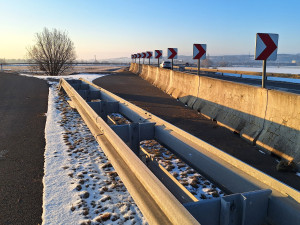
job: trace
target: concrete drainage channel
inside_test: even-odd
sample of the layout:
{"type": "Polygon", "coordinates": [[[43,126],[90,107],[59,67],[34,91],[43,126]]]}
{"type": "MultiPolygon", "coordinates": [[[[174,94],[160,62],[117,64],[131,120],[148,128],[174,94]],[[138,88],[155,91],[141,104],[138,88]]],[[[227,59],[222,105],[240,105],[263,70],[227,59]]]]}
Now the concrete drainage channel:
{"type": "Polygon", "coordinates": [[[146,218],[149,224],[207,224],[212,225],[251,224],[300,224],[300,193],[293,189],[191,135],[105,90],[85,80],[67,80],[61,79],[60,86],[71,98],[70,105],[77,109],[101,147],[111,162],[128,190],[146,218]]]}

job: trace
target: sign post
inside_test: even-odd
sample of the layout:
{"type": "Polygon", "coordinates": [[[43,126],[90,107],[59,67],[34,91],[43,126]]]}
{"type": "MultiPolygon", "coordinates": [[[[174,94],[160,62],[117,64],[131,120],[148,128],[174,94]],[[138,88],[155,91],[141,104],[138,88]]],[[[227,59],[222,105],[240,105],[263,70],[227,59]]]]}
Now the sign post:
{"type": "Polygon", "coordinates": [[[162,57],[163,51],[161,50],[155,50],[154,53],[155,51],[155,56],[154,56],[157,60],[158,58],[158,68],[159,66],[159,59],[163,58],[162,57]]]}
{"type": "Polygon", "coordinates": [[[266,75],[266,66],[267,60],[270,60],[275,61],[277,58],[278,40],[279,36],[278,34],[264,33],[257,33],[256,36],[256,45],[255,56],[255,60],[263,60],[263,64],[262,81],[262,88],[265,88],[265,83],[267,78],[266,75]]]}
{"type": "Polygon", "coordinates": [[[153,58],[153,53],[151,51],[147,51],[146,53],[147,55],[146,56],[149,60],[149,66],[150,64],[150,59],[153,58]]]}
{"type": "Polygon", "coordinates": [[[137,56],[139,60],[139,66],[140,64],[141,53],[137,53],[137,56]]]}
{"type": "Polygon", "coordinates": [[[206,59],[206,44],[194,44],[193,47],[193,59],[197,59],[198,61],[197,66],[198,64],[197,75],[201,74],[200,73],[200,59],[206,59]]]}
{"type": "Polygon", "coordinates": [[[177,59],[178,51],[178,49],[176,48],[168,48],[168,59],[172,59],[172,71],[173,69],[173,59],[177,59]]]}
{"type": "Polygon", "coordinates": [[[143,65],[146,57],[146,52],[142,52],[141,55],[142,53],[143,63],[143,65]]]}
{"type": "Polygon", "coordinates": [[[136,62],[137,54],[134,54],[135,64],[136,62]]]}

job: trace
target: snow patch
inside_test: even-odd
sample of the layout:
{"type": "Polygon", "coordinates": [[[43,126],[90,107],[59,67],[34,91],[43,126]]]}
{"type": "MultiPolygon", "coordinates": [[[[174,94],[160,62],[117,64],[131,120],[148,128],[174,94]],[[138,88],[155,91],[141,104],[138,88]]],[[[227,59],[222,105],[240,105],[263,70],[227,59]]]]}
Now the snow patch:
{"type": "Polygon", "coordinates": [[[84,78],[84,79],[89,81],[91,82],[96,79],[100,77],[108,75],[109,74],[93,74],[83,73],[71,75],[66,75],[54,76],[38,75],[26,74],[22,73],[19,75],[30,77],[34,77],[39,79],[48,80],[48,81],[51,84],[56,83],[54,82],[49,80],[58,79],[59,79],[63,78],[67,80],[74,79],[84,78]]]}

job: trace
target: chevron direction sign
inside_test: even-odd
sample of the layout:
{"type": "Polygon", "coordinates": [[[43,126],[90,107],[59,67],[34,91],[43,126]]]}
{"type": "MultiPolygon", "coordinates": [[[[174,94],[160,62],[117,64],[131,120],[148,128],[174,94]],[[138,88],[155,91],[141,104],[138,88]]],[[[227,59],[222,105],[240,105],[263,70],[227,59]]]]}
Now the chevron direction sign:
{"type": "Polygon", "coordinates": [[[141,55],[142,58],[146,58],[146,52],[142,52],[141,55]]]}
{"type": "Polygon", "coordinates": [[[256,43],[255,60],[270,60],[274,61],[277,59],[278,39],[279,35],[278,34],[264,33],[257,33],[256,36],[256,43]]]}
{"type": "Polygon", "coordinates": [[[137,58],[141,58],[141,53],[137,53],[137,58]]]}
{"type": "Polygon", "coordinates": [[[154,51],[155,55],[154,58],[159,59],[163,58],[162,57],[163,51],[161,50],[156,50],[154,51]]]}
{"type": "Polygon", "coordinates": [[[151,51],[147,51],[146,54],[146,58],[150,59],[153,58],[153,53],[151,51]]]}
{"type": "Polygon", "coordinates": [[[177,59],[178,49],[176,48],[168,48],[168,59],[177,59]]]}
{"type": "Polygon", "coordinates": [[[132,54],[131,57],[131,59],[134,59],[134,54],[132,54]]]}
{"type": "Polygon", "coordinates": [[[206,44],[194,44],[193,47],[193,59],[206,59],[206,44]]]}
{"type": "Polygon", "coordinates": [[[137,58],[137,54],[134,54],[134,58],[136,59],[137,58]]]}

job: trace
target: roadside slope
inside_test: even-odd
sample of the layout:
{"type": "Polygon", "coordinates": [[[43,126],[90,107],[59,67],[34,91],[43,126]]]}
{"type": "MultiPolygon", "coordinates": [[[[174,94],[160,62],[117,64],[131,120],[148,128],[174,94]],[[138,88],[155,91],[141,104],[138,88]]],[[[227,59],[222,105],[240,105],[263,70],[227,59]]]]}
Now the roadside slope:
{"type": "Polygon", "coordinates": [[[48,86],[46,81],[38,79],[21,76],[14,74],[0,73],[0,210],[0,224],[38,224],[42,222],[41,218],[42,212],[42,200],[43,186],[42,181],[43,175],[45,142],[44,133],[46,117],[48,97],[48,86]]]}

